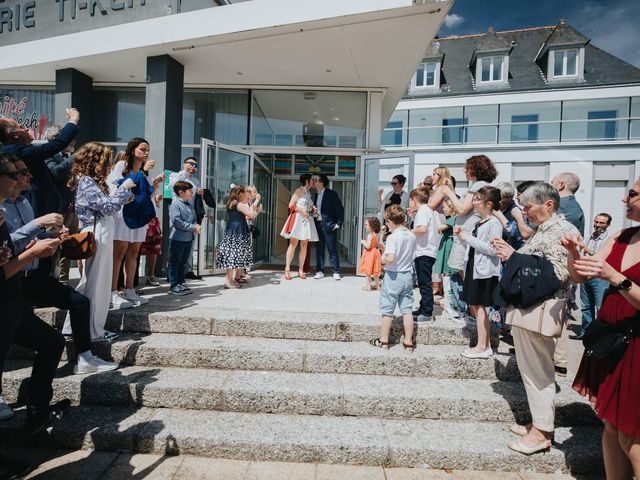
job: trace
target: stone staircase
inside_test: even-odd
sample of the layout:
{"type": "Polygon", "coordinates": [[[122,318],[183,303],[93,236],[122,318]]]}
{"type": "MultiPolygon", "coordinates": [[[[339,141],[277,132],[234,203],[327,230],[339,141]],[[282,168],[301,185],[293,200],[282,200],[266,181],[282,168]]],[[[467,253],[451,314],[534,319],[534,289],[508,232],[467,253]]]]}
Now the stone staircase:
{"type": "MultiPolygon", "coordinates": [[[[492,360],[471,360],[460,357],[461,348],[474,342],[473,332],[439,317],[435,324],[418,328],[416,353],[408,354],[398,344],[387,352],[370,346],[366,341],[379,335],[379,321],[374,315],[320,314],[236,309],[209,311],[193,309],[152,312],[152,306],[110,314],[108,327],[125,331],[113,344],[97,344],[99,355],[121,362],[124,368],[104,374],[76,376],[64,360],[54,385],[55,399],[70,398],[74,404],[44,440],[56,447],[208,456],[239,459],[507,471],[592,473],[602,471],[599,423],[590,406],[570,388],[570,378],[558,383],[555,444],[550,452],[527,457],[509,450],[505,445],[514,438],[507,425],[528,420],[528,408],[516,364],[507,344],[492,340],[498,352],[492,360]]],[[[6,398],[13,403],[23,396],[30,369],[29,352],[14,348],[3,381],[6,398]]],[[[13,420],[0,423],[0,436],[13,442],[25,441],[21,436],[21,414],[13,420]]],[[[40,316],[57,325],[63,317],[56,310],[42,310],[40,316]]],[[[69,342],[65,357],[74,358],[73,342],[69,342]]],[[[402,340],[399,324],[395,329],[396,341],[402,340]]]]}

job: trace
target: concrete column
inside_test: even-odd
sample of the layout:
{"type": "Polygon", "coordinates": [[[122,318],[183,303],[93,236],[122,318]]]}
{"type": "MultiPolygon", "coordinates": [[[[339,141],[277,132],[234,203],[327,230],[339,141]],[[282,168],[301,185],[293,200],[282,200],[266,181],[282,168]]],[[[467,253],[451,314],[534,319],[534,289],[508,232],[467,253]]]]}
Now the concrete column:
{"type": "MultiPolygon", "coordinates": [[[[145,138],[149,141],[151,150],[150,157],[157,162],[156,168],[150,173],[154,176],[160,174],[166,169],[177,171],[181,169],[182,119],[184,79],[184,66],[169,55],[161,55],[147,58],[147,79],[145,105],[145,138]]],[[[156,269],[164,273],[169,245],[168,237],[170,229],[168,211],[170,200],[164,200],[160,217],[163,233],[163,257],[158,260],[156,269]]]]}
{"type": "Polygon", "coordinates": [[[92,125],[93,117],[93,82],[92,78],[81,72],[72,68],[56,70],[55,102],[55,123],[62,125],[66,124],[67,120],[65,109],[69,107],[76,107],[80,112],[80,121],[79,125],[81,129],[77,139],[78,146],[89,141],[93,140],[93,129],[92,125]]]}

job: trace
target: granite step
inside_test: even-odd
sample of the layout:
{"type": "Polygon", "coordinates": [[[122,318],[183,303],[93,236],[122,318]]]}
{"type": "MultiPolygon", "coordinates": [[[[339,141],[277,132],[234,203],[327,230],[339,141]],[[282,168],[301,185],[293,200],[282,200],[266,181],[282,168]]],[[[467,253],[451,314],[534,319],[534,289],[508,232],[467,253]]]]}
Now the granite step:
{"type": "MultiPolygon", "coordinates": [[[[373,347],[366,342],[339,342],[272,339],[263,338],[154,333],[146,336],[138,334],[124,334],[112,343],[93,343],[94,353],[117,362],[135,366],[205,368],[231,370],[268,370],[313,373],[339,373],[442,378],[498,379],[506,380],[520,378],[514,355],[508,353],[508,344],[501,344],[496,355],[489,360],[467,359],[459,356],[464,347],[448,345],[419,345],[413,354],[405,352],[401,345],[395,345],[388,351],[373,347]]],[[[27,358],[31,352],[14,347],[10,353],[12,358],[27,358]]],[[[73,342],[68,342],[68,358],[74,359],[73,342]]]]}
{"type": "MultiPolygon", "coordinates": [[[[304,415],[361,416],[464,420],[473,420],[487,422],[515,422],[524,423],[530,421],[525,393],[521,382],[489,380],[413,378],[363,375],[275,372],[269,371],[219,370],[165,367],[127,367],[111,372],[89,375],[72,375],[72,365],[62,364],[54,384],[54,402],[67,398],[75,404],[89,404],[213,410],[254,413],[274,413],[304,415]]],[[[600,424],[587,401],[573,391],[568,382],[559,383],[556,407],[556,421],[558,425],[595,425],[600,424]]],[[[25,362],[10,362],[3,379],[4,394],[9,402],[16,402],[19,396],[24,397],[32,366],[25,362]]]]}
{"type": "MultiPolygon", "coordinates": [[[[242,413],[152,408],[82,406],[69,408],[64,416],[40,442],[57,448],[75,448],[175,455],[182,454],[249,460],[377,465],[407,467],[550,473],[558,472],[597,473],[602,470],[601,428],[587,426],[555,429],[555,445],[548,452],[527,456],[512,451],[505,446],[516,438],[508,430],[508,424],[491,422],[405,419],[386,419],[367,417],[344,417],[242,413]]],[[[12,419],[0,423],[0,441],[33,445],[37,441],[25,439],[22,430],[23,415],[21,411],[12,419]]]]}
{"type": "MultiPolygon", "coordinates": [[[[379,335],[380,320],[377,315],[293,312],[247,309],[225,309],[207,310],[190,307],[179,311],[158,311],[162,306],[150,304],[132,309],[109,311],[106,328],[115,331],[142,333],[172,333],[225,336],[243,336],[288,339],[336,341],[346,342],[355,341],[366,341],[379,335]]],[[[422,344],[443,345],[466,345],[475,344],[477,337],[475,327],[465,327],[455,323],[441,314],[433,323],[416,328],[417,342],[422,344]]],[[[65,312],[54,308],[37,309],[38,316],[51,324],[61,328],[64,321],[65,312]]],[[[401,338],[404,334],[400,318],[396,318],[393,331],[396,338],[401,338]]],[[[492,329],[492,343],[495,347],[498,343],[498,331],[492,329]]]]}

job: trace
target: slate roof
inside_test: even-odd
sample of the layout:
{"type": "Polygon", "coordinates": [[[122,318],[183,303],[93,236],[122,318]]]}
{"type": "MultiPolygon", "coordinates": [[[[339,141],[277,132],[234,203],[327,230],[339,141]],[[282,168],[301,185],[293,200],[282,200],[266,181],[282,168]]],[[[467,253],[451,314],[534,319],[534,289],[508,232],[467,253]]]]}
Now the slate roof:
{"type": "Polygon", "coordinates": [[[503,44],[514,45],[510,52],[509,79],[509,86],[484,86],[480,91],[475,88],[470,64],[474,55],[482,45],[488,34],[445,37],[436,40],[439,44],[439,50],[444,56],[442,60],[442,80],[439,92],[407,92],[404,98],[422,98],[448,96],[470,95],[481,93],[550,90],[560,88],[580,88],[598,86],[640,83],[640,69],[598,48],[568,25],[559,25],[500,32],[495,33],[495,37],[503,44]],[[577,82],[549,84],[541,67],[535,60],[543,45],[548,40],[557,43],[553,45],[585,43],[585,61],[584,80],[577,82]]]}

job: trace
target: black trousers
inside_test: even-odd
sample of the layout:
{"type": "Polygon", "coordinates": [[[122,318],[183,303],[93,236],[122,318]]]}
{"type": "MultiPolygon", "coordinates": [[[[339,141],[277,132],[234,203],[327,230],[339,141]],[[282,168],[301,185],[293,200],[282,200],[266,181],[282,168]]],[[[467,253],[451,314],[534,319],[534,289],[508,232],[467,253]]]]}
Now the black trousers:
{"type": "Polygon", "coordinates": [[[433,313],[434,303],[432,287],[432,274],[435,258],[427,256],[420,256],[415,258],[414,263],[417,279],[421,297],[420,301],[419,314],[431,317],[433,313]]]}
{"type": "Polygon", "coordinates": [[[50,276],[45,274],[38,273],[23,279],[23,292],[25,305],[31,309],[35,306],[55,307],[68,310],[70,314],[70,321],[77,352],[81,353],[91,350],[90,325],[90,302],[88,298],[50,276]]]}
{"type": "Polygon", "coordinates": [[[13,336],[13,343],[35,351],[36,355],[34,359],[27,397],[27,404],[37,411],[43,411],[48,409],[53,393],[52,383],[65,346],[65,341],[62,334],[35,315],[32,308],[25,306],[21,321],[13,336]]]}

